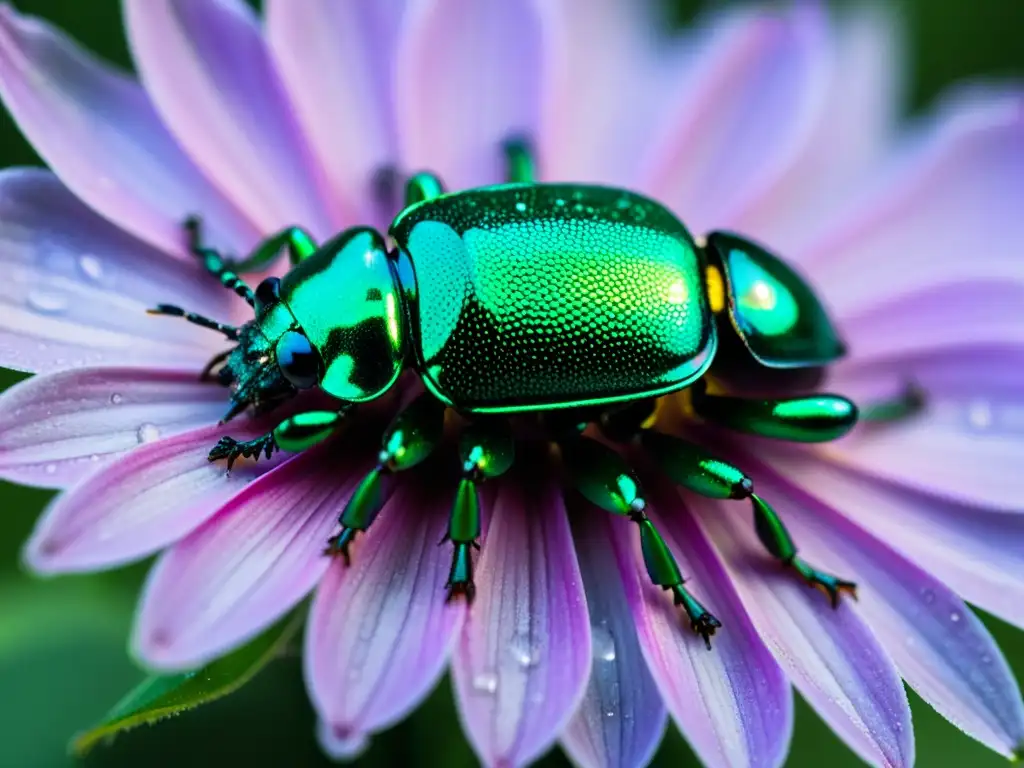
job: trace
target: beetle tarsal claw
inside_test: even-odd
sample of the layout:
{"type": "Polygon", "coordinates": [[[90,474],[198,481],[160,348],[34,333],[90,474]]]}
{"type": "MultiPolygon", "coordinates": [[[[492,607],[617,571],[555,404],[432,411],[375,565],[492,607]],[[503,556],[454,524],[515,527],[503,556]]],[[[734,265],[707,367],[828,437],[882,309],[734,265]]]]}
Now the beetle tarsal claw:
{"type": "Polygon", "coordinates": [[[226,458],[228,470],[232,468],[235,461],[240,457],[259,459],[262,452],[268,460],[277,448],[276,442],[272,432],[254,439],[246,441],[239,441],[229,436],[222,437],[208,455],[208,461],[212,462],[226,458]]]}
{"type": "Polygon", "coordinates": [[[340,556],[344,561],[346,567],[351,566],[351,556],[349,549],[360,529],[344,527],[338,535],[329,539],[328,544],[323,551],[324,555],[335,557],[340,556]]]}
{"type": "Polygon", "coordinates": [[[841,579],[833,575],[819,570],[809,565],[798,558],[794,558],[791,564],[808,585],[819,589],[829,600],[833,608],[838,608],[843,593],[847,594],[853,599],[857,600],[857,583],[841,579]]]}

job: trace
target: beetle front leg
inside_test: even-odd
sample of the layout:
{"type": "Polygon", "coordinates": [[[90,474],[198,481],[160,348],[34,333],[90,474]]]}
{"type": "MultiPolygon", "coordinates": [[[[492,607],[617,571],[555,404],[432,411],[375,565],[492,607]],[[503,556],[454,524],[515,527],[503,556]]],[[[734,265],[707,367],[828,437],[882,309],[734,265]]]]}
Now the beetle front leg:
{"type": "Polygon", "coordinates": [[[284,420],[273,430],[259,437],[245,441],[239,441],[229,436],[222,437],[208,455],[208,460],[212,462],[226,458],[229,471],[239,457],[258,459],[262,453],[268,460],[276,450],[301,452],[323,441],[333,434],[342,424],[350,407],[336,411],[312,411],[296,414],[284,420]]]}
{"type": "Polygon", "coordinates": [[[472,550],[479,548],[478,540],[481,533],[480,507],[478,493],[478,483],[504,474],[513,464],[515,452],[514,441],[506,419],[498,418],[475,421],[461,434],[459,446],[462,476],[450,514],[449,525],[444,541],[451,541],[453,548],[451,567],[446,585],[449,601],[461,594],[466,596],[467,602],[472,602],[475,595],[472,550]]]}
{"type": "Polygon", "coordinates": [[[423,394],[398,413],[383,435],[377,465],[365,476],[348,501],[339,518],[341,532],[330,539],[323,553],[329,555],[340,555],[349,563],[349,548],[356,536],[370,527],[386,501],[386,496],[382,483],[384,475],[412,468],[432,454],[442,437],[444,420],[444,405],[430,394],[423,394]]]}
{"type": "Polygon", "coordinates": [[[811,443],[833,441],[847,434],[857,422],[859,412],[853,402],[842,396],[831,394],[818,394],[777,399],[761,398],[749,398],[727,395],[710,395],[702,381],[691,387],[693,411],[702,419],[723,427],[748,434],[789,441],[811,443]]]}
{"type": "Polygon", "coordinates": [[[568,471],[580,493],[592,503],[611,513],[628,518],[638,526],[644,563],[650,582],[673,594],[674,603],[683,608],[693,631],[702,637],[707,648],[711,649],[711,637],[722,624],[684,586],[685,580],[674,557],[654,524],[645,514],[646,502],[638,479],[618,454],[599,442],[584,436],[562,443],[562,450],[568,471]]]}
{"type": "Polygon", "coordinates": [[[833,607],[837,607],[842,593],[856,597],[856,584],[842,579],[811,566],[798,556],[796,546],[786,527],[773,508],[753,492],[753,482],[743,471],[711,454],[701,447],[683,439],[644,428],[639,432],[641,444],[663,472],[676,484],[702,496],[713,499],[749,499],[752,505],[756,532],[761,543],[770,554],[784,565],[792,568],[811,586],[818,588],[828,596],[833,607]]]}

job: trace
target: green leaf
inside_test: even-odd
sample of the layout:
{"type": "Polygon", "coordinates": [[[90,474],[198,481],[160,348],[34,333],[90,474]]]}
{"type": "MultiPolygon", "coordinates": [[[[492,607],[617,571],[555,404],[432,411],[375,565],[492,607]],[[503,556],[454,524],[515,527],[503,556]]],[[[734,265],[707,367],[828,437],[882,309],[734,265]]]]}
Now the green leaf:
{"type": "Polygon", "coordinates": [[[143,724],[150,724],[230,694],[252,679],[265,665],[284,651],[302,623],[302,613],[296,612],[244,646],[196,671],[166,676],[153,676],[144,681],[113,708],[99,725],[77,736],[69,747],[75,756],[83,756],[101,740],[111,738],[121,732],[143,724]]]}

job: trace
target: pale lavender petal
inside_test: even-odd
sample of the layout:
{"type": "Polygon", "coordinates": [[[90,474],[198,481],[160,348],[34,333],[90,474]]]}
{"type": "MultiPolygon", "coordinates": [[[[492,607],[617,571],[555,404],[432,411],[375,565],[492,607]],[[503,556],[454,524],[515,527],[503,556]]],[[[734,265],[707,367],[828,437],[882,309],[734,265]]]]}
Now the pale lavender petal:
{"type": "Polygon", "coordinates": [[[0,365],[27,371],[43,372],[96,365],[137,365],[178,369],[195,367],[197,374],[207,360],[224,347],[223,337],[176,319],[148,316],[144,310],[159,303],[175,303],[226,321],[231,297],[212,279],[203,280],[199,270],[160,253],[127,234],[83,205],[48,170],[19,168],[0,171],[0,266],[6,278],[0,282],[0,365]]]}
{"type": "Polygon", "coordinates": [[[348,495],[370,465],[325,446],[305,453],[267,473],[241,491],[200,526],[163,555],[148,577],[134,631],[133,650],[149,666],[165,670],[196,668],[252,638],[283,615],[311,591],[324,575],[332,558],[322,553],[348,495]]]}
{"type": "MultiPolygon", "coordinates": [[[[585,768],[624,768],[647,765],[662,738],[667,718],[666,708],[642,654],[630,609],[629,597],[618,569],[612,567],[617,557],[613,536],[635,536],[629,526],[609,528],[610,515],[589,506],[570,516],[591,622],[592,670],[584,698],[561,736],[562,745],[576,764],[585,768]]],[[[630,556],[626,566],[635,570],[637,564],[630,556]]],[[[636,574],[630,573],[627,578],[633,580],[636,574]]]]}
{"type": "Polygon", "coordinates": [[[861,476],[807,456],[779,452],[772,461],[788,478],[808,488],[829,505],[886,542],[909,559],[936,576],[966,600],[1020,627],[1024,627],[1024,515],[990,511],[961,505],[870,481],[861,476]]]}
{"type": "Polygon", "coordinates": [[[758,491],[780,511],[804,558],[815,565],[858,582],[858,612],[867,620],[892,657],[902,676],[919,694],[959,728],[1008,757],[1024,742],[1024,704],[1012,673],[988,630],[950,589],[813,496],[815,486],[802,489],[768,467],[747,462],[742,466],[753,478],[758,491]]]}
{"type": "Polygon", "coordinates": [[[347,734],[332,727],[322,721],[317,722],[317,735],[318,741],[325,753],[334,760],[344,762],[354,760],[363,754],[369,746],[369,738],[364,734],[347,734]]]}
{"type": "Polygon", "coordinates": [[[537,459],[531,466],[521,467],[495,482],[497,493],[476,574],[477,596],[452,662],[453,678],[463,726],[481,761],[488,765],[526,765],[547,750],[559,735],[582,698],[591,669],[591,635],[583,586],[559,486],[537,459]]]}
{"type": "Polygon", "coordinates": [[[653,516],[675,554],[691,591],[724,625],[712,639],[712,652],[707,652],[702,639],[691,630],[684,615],[666,592],[648,584],[633,527],[615,520],[619,542],[615,558],[623,578],[644,653],[675,721],[705,764],[736,766],[779,766],[786,757],[793,724],[792,693],[788,681],[757,633],[717,556],[676,493],[651,477],[646,486],[653,516]]]}
{"type": "Polygon", "coordinates": [[[263,230],[270,231],[293,225],[303,226],[319,237],[332,233],[316,189],[319,180],[272,61],[267,50],[254,12],[241,0],[148,0],[124,3],[125,23],[132,53],[143,82],[169,128],[197,163],[263,230]]]}
{"type": "Polygon", "coordinates": [[[0,478],[28,485],[64,488],[139,445],[216,422],[225,410],[225,390],[199,382],[195,372],[161,372],[136,369],[103,368],[83,369],[30,378],[0,395],[0,478]]]}
{"type": "Polygon", "coordinates": [[[914,761],[914,744],[910,711],[902,683],[894,664],[872,632],[847,599],[834,610],[821,593],[806,586],[792,572],[780,568],[759,543],[750,520],[749,505],[737,502],[713,502],[695,499],[692,504],[701,526],[710,534],[760,636],[788,674],[791,681],[837,735],[866,762],[887,766],[911,766],[914,761]]]}
{"type": "Polygon", "coordinates": [[[863,426],[845,440],[821,446],[820,453],[838,462],[904,486],[967,503],[1010,511],[1024,512],[1024,499],[1019,472],[1024,463],[1024,345],[949,349],[940,354],[923,354],[869,366],[853,362],[840,368],[829,382],[830,389],[850,394],[858,403],[869,403],[878,398],[894,397],[912,380],[927,394],[925,410],[899,423],[863,426]]]}
{"type": "Polygon", "coordinates": [[[1019,201],[1024,198],[1024,94],[1006,91],[997,93],[972,93],[948,103],[922,138],[918,137],[897,158],[890,158],[890,171],[879,174],[875,188],[866,190],[863,201],[851,203],[847,212],[828,222],[821,236],[788,255],[802,265],[840,320],[866,314],[868,310],[941,286],[989,279],[1024,283],[1024,264],[1015,245],[1024,235],[1024,219],[1019,214],[1019,201]]]}
{"type": "Polygon", "coordinates": [[[437,171],[451,190],[499,182],[504,174],[500,143],[511,135],[532,135],[537,121],[542,53],[541,14],[532,2],[480,2],[476,0],[412,0],[406,15],[399,43],[396,71],[396,103],[402,164],[408,169],[437,171]]]}
{"type": "Polygon", "coordinates": [[[307,685],[319,715],[336,740],[357,745],[364,735],[388,727],[407,715],[436,686],[465,615],[465,602],[445,603],[445,586],[450,560],[450,546],[437,546],[446,529],[447,515],[452,499],[452,488],[436,488],[417,478],[401,477],[399,486],[365,537],[353,549],[353,565],[347,568],[340,559],[333,560],[314,598],[306,634],[305,669],[307,685]]]}
{"type": "Polygon", "coordinates": [[[734,225],[739,231],[753,233],[779,253],[788,254],[815,233],[821,221],[826,221],[878,167],[896,131],[901,108],[905,77],[904,25],[894,4],[866,3],[832,15],[828,52],[815,66],[823,68],[828,79],[826,100],[797,158],[766,194],[755,197],[738,216],[734,225]]]}
{"type": "Polygon", "coordinates": [[[0,92],[3,102],[36,150],[79,198],[118,226],[165,251],[188,258],[180,224],[188,214],[202,212],[212,241],[238,250],[253,244],[258,231],[196,168],[166,130],[143,89],[133,79],[100,62],[62,34],[38,19],[20,16],[7,3],[0,6],[0,92]]]}
{"type": "Polygon", "coordinates": [[[679,212],[693,231],[702,232],[714,227],[731,226],[749,201],[766,193],[791,166],[809,136],[824,105],[828,84],[827,39],[824,13],[817,3],[795,3],[790,11],[761,10],[731,14],[710,32],[691,87],[680,97],[662,135],[657,136],[641,169],[639,187],[679,212]]]}
{"type": "Polygon", "coordinates": [[[542,5],[546,56],[542,81],[542,105],[537,140],[541,176],[546,180],[602,183],[634,188],[638,168],[655,126],[660,126],[672,95],[688,85],[694,44],[688,35],[669,41],[661,39],[660,18],[653,11],[654,3],[625,0],[557,0],[542,5]]]}
{"type": "Polygon", "coordinates": [[[270,0],[265,5],[268,44],[325,177],[330,218],[336,228],[357,223],[373,223],[385,226],[372,184],[376,173],[398,161],[392,99],[394,49],[405,0],[358,0],[342,2],[331,0],[270,0]]]}
{"type": "Polygon", "coordinates": [[[23,554],[30,568],[44,574],[89,571],[117,566],[149,555],[184,537],[215,513],[228,499],[281,460],[282,454],[254,463],[240,460],[229,473],[221,462],[210,463],[206,455],[225,432],[239,439],[252,439],[274,424],[270,422],[250,423],[240,421],[231,425],[204,428],[141,446],[58,497],[41,516],[23,554]]]}

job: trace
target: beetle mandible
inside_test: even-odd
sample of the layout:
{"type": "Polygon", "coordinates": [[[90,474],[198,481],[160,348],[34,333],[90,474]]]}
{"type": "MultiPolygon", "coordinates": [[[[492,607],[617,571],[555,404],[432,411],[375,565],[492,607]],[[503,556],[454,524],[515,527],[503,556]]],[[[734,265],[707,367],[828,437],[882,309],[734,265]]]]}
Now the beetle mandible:
{"type": "MultiPolygon", "coordinates": [[[[241,327],[227,326],[165,304],[150,312],[174,315],[223,333],[238,345],[212,360],[203,375],[232,389],[228,420],[247,409],[264,411],[314,387],[338,401],[336,408],[292,414],[266,435],[243,442],[224,436],[209,454],[209,460],[269,457],[274,450],[301,451],[332,436],[355,405],[377,399],[390,390],[404,370],[413,370],[427,390],[398,414],[383,436],[378,462],[350,498],[326,552],[346,557],[353,536],[369,527],[382,504],[381,477],[419,464],[441,443],[446,408],[454,410],[467,422],[458,441],[462,476],[451,511],[448,534],[453,548],[447,594],[473,597],[473,552],[481,531],[477,484],[508,471],[516,453],[510,418],[528,411],[543,419],[577,488],[591,503],[636,522],[649,579],[672,594],[707,645],[719,622],[684,586],[680,568],[649,517],[639,479],[608,442],[637,442],[674,483],[709,498],[750,500],[758,537],[769,553],[837,603],[842,592],[854,593],[855,585],[805,563],[775,510],[756,494],[745,473],[688,440],[649,428],[656,397],[685,389],[684,408],[696,419],[757,436],[803,442],[831,441],[847,433],[859,419],[856,405],[841,395],[813,393],[825,366],[844,355],[843,345],[818,298],[794,270],[757,243],[733,233],[714,232],[697,241],[671,212],[653,200],[623,189],[581,184],[536,183],[529,144],[515,139],[506,143],[507,184],[450,193],[428,172],[408,179],[405,206],[389,227],[393,248],[373,228],[351,227],[320,246],[295,226],[264,241],[248,258],[234,263],[204,245],[198,218],[185,223],[191,250],[209,272],[253,306],[255,318],[241,327]],[[292,267],[283,278],[268,277],[252,292],[237,274],[266,267],[285,248],[292,267]],[[590,425],[603,441],[582,433],[590,425]]],[[[921,404],[916,391],[873,413],[906,414],[921,404]]]]}

